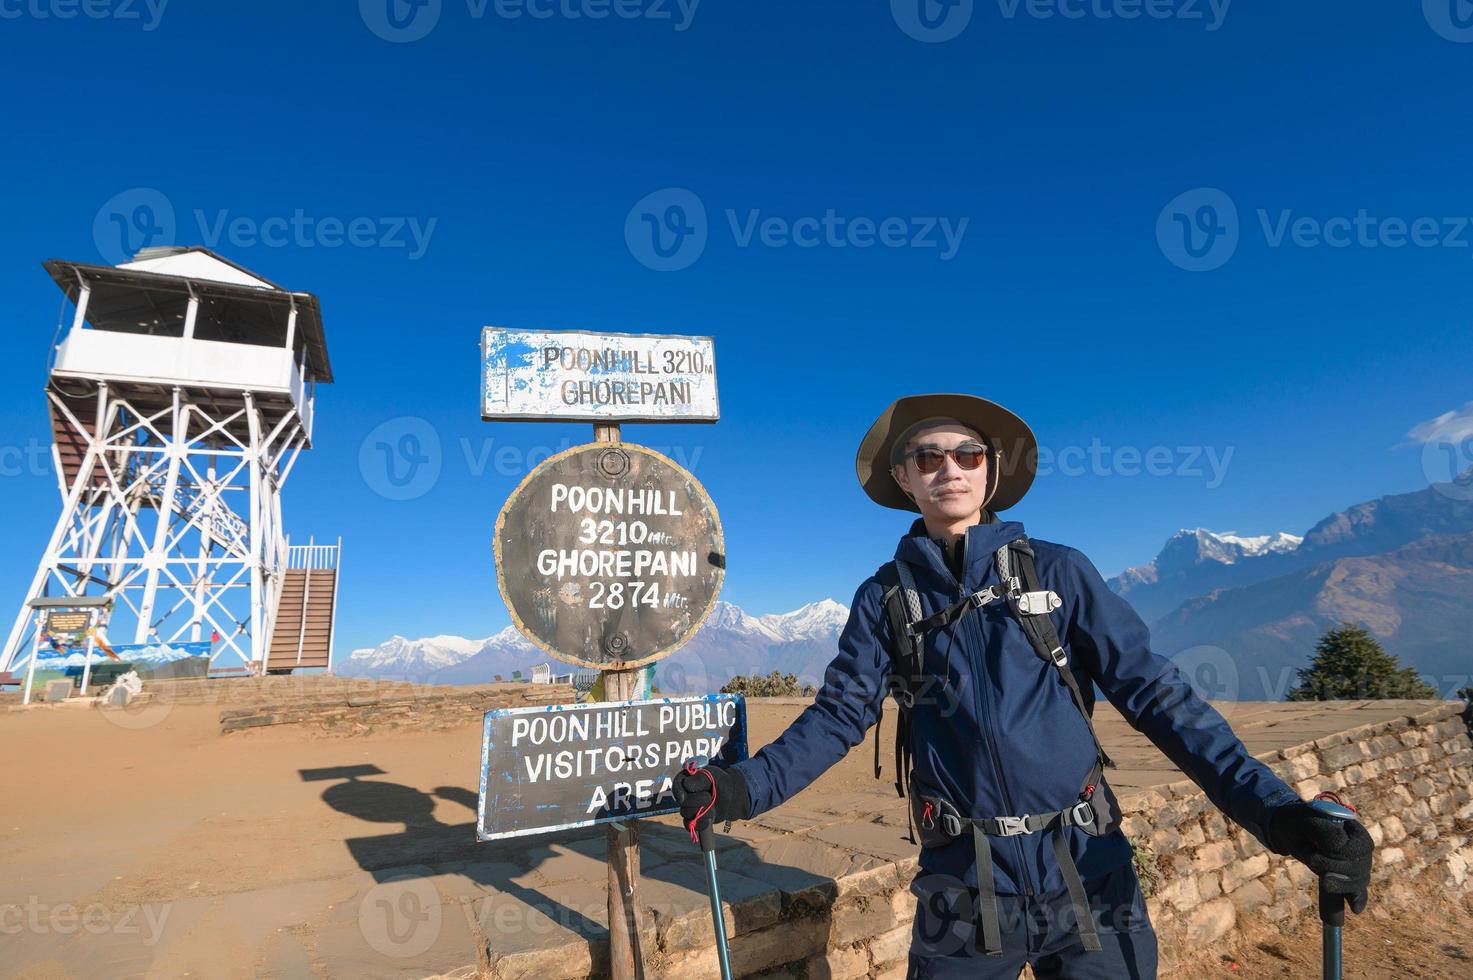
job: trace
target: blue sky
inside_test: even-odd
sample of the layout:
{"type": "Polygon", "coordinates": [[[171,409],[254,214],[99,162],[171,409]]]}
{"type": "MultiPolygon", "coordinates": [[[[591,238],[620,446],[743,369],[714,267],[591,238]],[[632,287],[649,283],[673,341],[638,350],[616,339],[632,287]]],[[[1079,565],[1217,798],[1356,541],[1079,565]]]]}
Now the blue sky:
{"type": "Polygon", "coordinates": [[[415,8],[397,0],[398,32],[384,0],[322,4],[98,1],[83,15],[62,0],[0,0],[0,75],[8,89],[0,274],[12,353],[0,363],[7,546],[0,591],[18,604],[58,506],[54,479],[36,451],[48,438],[41,387],[60,297],[38,264],[47,257],[117,261],[108,215],[163,198],[177,243],[207,244],[270,279],[320,295],[337,383],[320,391],[317,445],[293,473],[285,498],[288,531],[346,540],[339,650],[402,633],[487,635],[508,623],[492,574],[491,526],[528,459],[589,438],[585,424],[482,424],[477,412],[478,331],[484,325],[685,333],[715,337],[723,417],[717,425],[626,426],[626,438],[673,451],[706,483],[723,517],[730,554],[725,597],[759,614],[833,595],[843,602],[892,549],[909,518],[871,505],[853,479],[853,452],[868,423],[894,397],[923,390],[976,392],[1023,414],[1058,461],[1013,512],[1035,536],[1079,546],[1107,575],[1149,559],[1176,528],[1300,533],[1333,509],[1444,477],[1409,431],[1444,414],[1468,418],[1473,137],[1462,96],[1473,73],[1473,20],[1465,2],[1211,5],[1205,1],[940,4],[921,0],[786,3],[653,0],[442,0],[415,8]],[[414,500],[390,500],[359,452],[372,433],[399,430],[422,418],[439,443],[439,473],[414,500]],[[703,212],[704,246],[667,272],[625,227],[638,203],[689,190],[703,212]],[[791,242],[805,219],[829,220],[832,236],[791,242]],[[334,223],[358,220],[360,244],[335,244],[334,223]],[[1131,459],[1159,446],[1156,476],[1131,459]],[[891,245],[864,232],[890,220],[891,245]]]}

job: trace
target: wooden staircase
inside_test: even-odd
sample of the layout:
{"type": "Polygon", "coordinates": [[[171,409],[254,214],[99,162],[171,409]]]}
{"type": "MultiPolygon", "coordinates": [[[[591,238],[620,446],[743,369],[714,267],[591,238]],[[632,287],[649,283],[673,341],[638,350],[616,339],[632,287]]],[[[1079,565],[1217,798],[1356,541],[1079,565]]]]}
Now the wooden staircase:
{"type": "Polygon", "coordinates": [[[339,545],[312,545],[288,547],[288,567],[285,571],[268,646],[266,670],[269,674],[309,668],[330,669],[337,594],[339,545]]]}
{"type": "MultiPolygon", "coordinates": [[[[47,403],[51,418],[53,438],[64,477],[65,486],[70,489],[76,479],[87,449],[89,433],[79,432],[70,419],[49,398],[47,403]]],[[[95,394],[79,397],[66,395],[58,391],[55,396],[63,401],[78,423],[89,429],[95,429],[97,401],[95,394]]],[[[105,473],[100,465],[93,468],[90,481],[91,487],[106,487],[107,481],[105,473]]]]}

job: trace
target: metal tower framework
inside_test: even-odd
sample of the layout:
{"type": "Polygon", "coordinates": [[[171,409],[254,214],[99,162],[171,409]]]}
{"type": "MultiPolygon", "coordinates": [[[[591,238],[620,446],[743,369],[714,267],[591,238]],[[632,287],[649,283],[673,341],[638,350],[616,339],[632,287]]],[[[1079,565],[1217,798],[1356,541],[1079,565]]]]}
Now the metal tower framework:
{"type": "MultiPolygon", "coordinates": [[[[218,635],[211,662],[223,657],[238,667],[262,661],[286,561],[286,542],[281,530],[281,489],[307,439],[300,417],[289,411],[270,424],[249,392],[239,393],[239,404],[222,411],[218,399],[196,400],[188,390],[174,387],[164,402],[141,406],[101,381],[84,398],[96,401],[90,425],[72,409],[79,400],[52,388],[47,393],[54,415],[83,438],[83,456],[69,481],[57,447],[53,449],[64,505],[27,595],[110,595],[116,600],[115,625],[119,613],[132,612],[134,643],[196,641],[218,635]]],[[[10,632],[3,669],[15,670],[18,656],[29,656],[26,631],[30,616],[22,610],[10,632]]]]}

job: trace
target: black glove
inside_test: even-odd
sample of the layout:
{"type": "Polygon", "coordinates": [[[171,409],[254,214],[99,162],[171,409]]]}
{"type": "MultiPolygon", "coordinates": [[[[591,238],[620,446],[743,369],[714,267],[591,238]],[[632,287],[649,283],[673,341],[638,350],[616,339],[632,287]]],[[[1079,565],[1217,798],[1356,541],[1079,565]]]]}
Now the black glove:
{"type": "Polygon", "coordinates": [[[709,764],[704,768],[697,769],[692,773],[684,769],[674,778],[673,791],[680,808],[682,824],[691,831],[692,841],[698,841],[698,832],[715,822],[749,818],[751,810],[751,800],[746,781],[738,770],[725,768],[715,764],[709,764]]]}
{"type": "Polygon", "coordinates": [[[1270,814],[1267,831],[1270,848],[1278,854],[1294,857],[1320,876],[1327,892],[1345,896],[1352,911],[1359,914],[1367,903],[1374,845],[1371,836],[1358,821],[1331,819],[1304,802],[1295,802],[1276,807],[1270,814]]]}

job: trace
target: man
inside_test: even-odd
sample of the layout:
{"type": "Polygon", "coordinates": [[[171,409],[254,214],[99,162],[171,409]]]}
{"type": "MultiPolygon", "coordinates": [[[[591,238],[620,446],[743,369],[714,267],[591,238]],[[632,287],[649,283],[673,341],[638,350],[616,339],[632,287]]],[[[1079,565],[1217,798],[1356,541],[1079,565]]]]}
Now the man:
{"type": "Polygon", "coordinates": [[[1023,420],[995,403],[965,394],[935,394],[900,398],[879,417],[860,443],[856,464],[860,483],[877,504],[920,513],[889,562],[861,585],[816,699],[782,735],[751,758],[726,769],[712,766],[676,780],[686,825],[752,817],[782,804],[842,758],[880,718],[885,694],[892,686],[903,708],[901,721],[911,808],[922,846],[909,970],[910,977],[1017,977],[1026,962],[1038,978],[1154,977],[1157,948],[1104,771],[1111,764],[1089,721],[1096,687],[1234,820],[1273,851],[1302,859],[1358,912],[1365,906],[1372,842],[1363,827],[1324,819],[1266,767],[1252,758],[1218,713],[1197,696],[1169,662],[1151,652],[1146,625],[1078,550],[1025,536],[1022,524],[994,516],[1021,500],[1033,481],[1038,447],[1023,420]]]}

